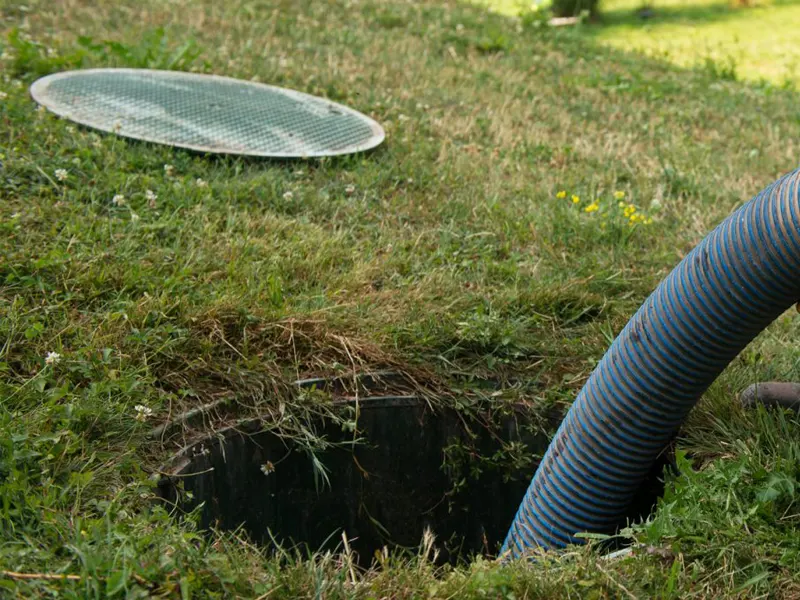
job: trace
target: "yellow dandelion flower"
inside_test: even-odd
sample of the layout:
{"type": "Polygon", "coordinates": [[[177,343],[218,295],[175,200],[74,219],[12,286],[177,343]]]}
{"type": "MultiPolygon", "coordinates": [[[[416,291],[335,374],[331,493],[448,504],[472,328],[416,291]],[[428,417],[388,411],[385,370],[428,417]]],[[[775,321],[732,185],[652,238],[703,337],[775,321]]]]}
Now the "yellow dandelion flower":
{"type": "Polygon", "coordinates": [[[582,210],[587,213],[591,213],[595,212],[600,209],[599,208],[599,204],[597,202],[593,202],[587,206],[582,210]]]}
{"type": "Polygon", "coordinates": [[[560,190],[556,195],[556,196],[558,199],[562,199],[566,198],[567,194],[565,190],[560,190]]]}
{"type": "Polygon", "coordinates": [[[632,214],[629,218],[630,224],[642,223],[646,221],[646,216],[640,213],[636,213],[638,214],[632,214]]]}
{"type": "Polygon", "coordinates": [[[614,198],[618,200],[622,200],[625,196],[625,192],[623,191],[615,191],[614,194],[614,198]]]}
{"type": "Polygon", "coordinates": [[[573,204],[578,204],[580,201],[580,197],[576,195],[572,195],[571,200],[573,204]]]}
{"type": "Polygon", "coordinates": [[[636,213],[636,207],[631,204],[628,204],[625,208],[623,212],[623,214],[625,218],[629,218],[636,213]]]}

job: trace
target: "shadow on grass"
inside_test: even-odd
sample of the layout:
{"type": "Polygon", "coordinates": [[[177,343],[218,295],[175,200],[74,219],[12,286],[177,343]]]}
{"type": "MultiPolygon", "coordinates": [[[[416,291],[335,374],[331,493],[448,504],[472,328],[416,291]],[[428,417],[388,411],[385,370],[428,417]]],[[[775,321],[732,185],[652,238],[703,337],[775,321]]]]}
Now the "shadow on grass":
{"type": "MultiPolygon", "coordinates": [[[[598,37],[617,26],[626,26],[641,33],[662,26],[673,25],[690,27],[728,21],[745,21],[749,15],[764,15],[765,11],[780,10],[800,6],[800,0],[779,0],[767,6],[738,7],[723,3],[676,6],[659,6],[659,0],[654,1],[647,19],[640,16],[648,0],[641,0],[641,4],[601,11],[596,20],[591,20],[584,25],[552,28],[542,27],[530,28],[531,35],[539,38],[544,45],[549,45],[550,41],[568,39],[594,55],[604,55],[612,69],[614,64],[638,66],[636,70],[630,73],[638,79],[646,79],[645,74],[651,72],[672,73],[694,73],[715,80],[736,81],[745,86],[757,89],[769,88],[786,91],[795,88],[790,78],[780,81],[739,79],[736,74],[736,66],[725,62],[714,64],[708,60],[690,67],[677,65],[667,60],[661,60],[636,51],[628,51],[599,42],[598,37]]],[[[461,6],[474,6],[479,10],[483,7],[494,19],[510,21],[514,18],[493,11],[484,5],[465,2],[461,6]]],[[[697,42],[698,52],[706,51],[702,56],[707,56],[707,49],[703,44],[708,41],[700,38],[697,42]]],[[[569,54],[569,47],[560,44],[559,50],[569,54]]],[[[502,27],[513,28],[514,24],[510,22],[502,27]]],[[[526,20],[521,12],[521,20],[526,20]]],[[[765,48],[765,56],[769,50],[765,48]]]]}
{"type": "Polygon", "coordinates": [[[679,24],[686,25],[701,25],[739,19],[747,18],[748,13],[758,12],[800,5],[800,0],[787,0],[775,3],[769,6],[736,6],[732,4],[704,4],[706,3],[665,6],[661,6],[658,0],[651,2],[641,0],[638,6],[607,9],[601,11],[594,23],[597,27],[618,25],[641,26],[653,26],[679,24]]]}

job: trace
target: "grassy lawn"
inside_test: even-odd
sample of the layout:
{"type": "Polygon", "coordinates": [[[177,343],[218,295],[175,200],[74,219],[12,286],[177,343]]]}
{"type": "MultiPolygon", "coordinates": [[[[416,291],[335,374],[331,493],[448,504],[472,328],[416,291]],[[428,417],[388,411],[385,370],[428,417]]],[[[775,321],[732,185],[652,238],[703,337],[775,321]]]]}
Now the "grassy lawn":
{"type": "MultiPolygon", "coordinates": [[[[684,67],[700,67],[715,71],[717,75],[756,83],[795,87],[800,85],[800,46],[796,41],[795,25],[800,21],[800,4],[790,0],[767,0],[748,7],[735,7],[730,0],[656,0],[651,3],[653,15],[643,20],[637,13],[646,3],[641,0],[601,0],[601,21],[583,27],[580,33],[611,47],[626,51],[633,50],[684,67]]],[[[525,5],[517,0],[477,0],[502,13],[514,16],[525,10],[525,5]]]]}
{"type": "Polygon", "coordinates": [[[800,86],[800,46],[796,41],[794,25],[800,21],[800,4],[788,1],[765,4],[760,6],[733,8],[728,1],[694,2],[687,0],[662,0],[654,3],[655,17],[646,21],[632,14],[639,6],[636,0],[618,0],[609,3],[605,26],[591,28],[591,35],[602,42],[624,50],[635,50],[684,66],[698,66],[717,70],[724,76],[758,83],[765,82],[780,86],[800,86]]]}
{"type": "Polygon", "coordinates": [[[564,30],[526,29],[510,18],[457,2],[128,0],[103,3],[0,0],[3,52],[0,121],[0,597],[179,597],[314,598],[800,597],[800,548],[797,477],[800,472],[800,424],[794,416],[737,410],[734,394],[754,379],[800,377],[799,322],[789,313],[762,335],[725,373],[694,412],[678,443],[684,465],[652,519],[626,532],[639,543],[629,556],[608,561],[587,546],[529,565],[498,565],[485,559],[457,568],[436,568],[421,554],[395,557],[369,572],[356,572],[341,555],[275,556],[228,531],[205,536],[155,504],[152,475],[177,447],[150,441],[147,432],[179,412],[224,397],[248,416],[307,410],[288,384],[296,379],[390,368],[411,374],[425,388],[451,391],[446,400],[469,401],[488,377],[499,385],[493,401],[515,400],[539,408],[569,403],[616,333],[665,274],[717,223],[778,176],[796,167],[800,148],[800,96],[791,91],[733,81],[714,69],[688,70],[596,40],[564,30]],[[259,80],[330,97],[371,115],[387,127],[387,144],[370,155],[325,161],[275,162],[206,156],[99,135],[36,110],[26,87],[43,73],[86,66],[173,66],[259,80]],[[630,224],[616,194],[645,218],[630,224]]]}

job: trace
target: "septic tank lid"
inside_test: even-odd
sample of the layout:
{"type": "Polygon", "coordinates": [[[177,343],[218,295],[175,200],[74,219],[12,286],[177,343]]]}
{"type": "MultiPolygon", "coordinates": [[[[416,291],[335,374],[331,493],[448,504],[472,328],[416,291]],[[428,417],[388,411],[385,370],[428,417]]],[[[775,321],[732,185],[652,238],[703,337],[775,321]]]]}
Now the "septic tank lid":
{"type": "Polygon", "coordinates": [[[383,141],[386,133],[378,123],[366,116],[341,104],[292,90],[220,76],[193,73],[139,69],[90,69],[58,73],[41,78],[32,84],[31,93],[35,101],[60,116],[83,125],[135,139],[205,152],[283,158],[334,156],[364,151],[375,147],[383,141]]]}

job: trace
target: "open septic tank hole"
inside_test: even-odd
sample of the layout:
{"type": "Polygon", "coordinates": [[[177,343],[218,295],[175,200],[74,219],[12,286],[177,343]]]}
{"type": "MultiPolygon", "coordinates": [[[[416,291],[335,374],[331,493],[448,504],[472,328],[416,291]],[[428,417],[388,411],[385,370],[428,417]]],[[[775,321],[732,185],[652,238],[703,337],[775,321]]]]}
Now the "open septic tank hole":
{"type": "MultiPolygon", "coordinates": [[[[343,532],[361,564],[367,567],[381,548],[418,548],[426,528],[434,533],[440,561],[455,563],[478,554],[493,556],[498,552],[548,442],[540,421],[517,408],[490,419],[469,416],[452,409],[432,409],[426,401],[415,397],[370,399],[341,403],[342,410],[359,411],[355,431],[324,419],[314,425],[315,436],[327,442],[325,449],[313,451],[293,438],[267,431],[256,421],[225,430],[180,452],[160,486],[161,497],[184,513],[200,507],[200,526],[245,530],[253,541],[266,545],[299,546],[311,551],[341,549],[343,532]]],[[[648,515],[663,492],[663,462],[656,466],[632,505],[626,520],[637,520],[648,515]]]]}

